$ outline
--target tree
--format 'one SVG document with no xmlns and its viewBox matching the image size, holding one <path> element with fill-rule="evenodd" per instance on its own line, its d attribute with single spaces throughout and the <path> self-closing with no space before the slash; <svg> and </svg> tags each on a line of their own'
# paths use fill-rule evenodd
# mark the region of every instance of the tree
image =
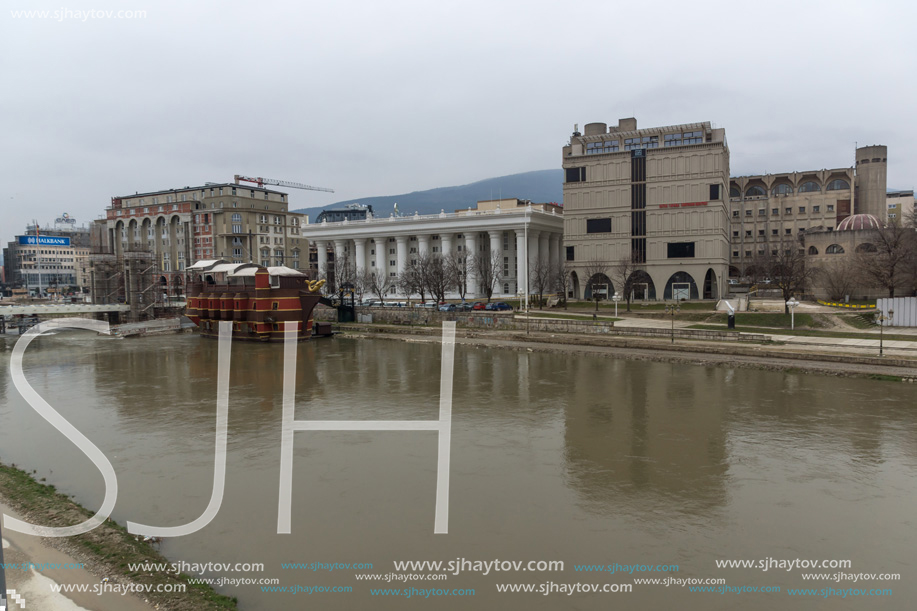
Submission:
<svg viewBox="0 0 917 611">
<path fill-rule="evenodd" d="M 784 238 L 777 244 L 773 245 L 776 249 L 769 254 L 761 255 L 755 262 L 755 267 L 759 268 L 759 272 L 770 278 L 772 287 L 775 286 L 781 291 L 784 303 L 797 294 L 801 294 L 805 289 L 807 284 L 815 274 L 817 268 L 806 265 L 806 258 L 804 249 L 798 240 Z M 785 313 L 789 315 L 789 307 L 785 305 Z"/>
<path fill-rule="evenodd" d="M 554 285 L 557 291 L 563 295 L 564 309 L 567 309 L 568 294 L 571 287 L 571 279 L 572 265 L 566 261 L 555 263 L 552 269 L 552 273 Z"/>
<path fill-rule="evenodd" d="M 454 279 L 454 286 L 463 302 L 467 293 L 467 278 L 469 270 L 473 269 L 474 258 L 469 255 L 467 256 L 460 252 L 452 252 L 447 256 L 446 263 L 448 268 Z"/>
<path fill-rule="evenodd" d="M 630 313 L 631 298 L 637 276 L 636 272 L 643 269 L 637 261 L 636 253 L 632 253 L 631 257 L 624 257 L 610 267 L 610 278 L 617 291 L 626 301 L 626 311 Z"/>
<path fill-rule="evenodd" d="M 416 260 L 406 266 L 402 273 L 398 275 L 396 282 L 400 292 L 409 299 L 415 293 L 420 295 L 422 302 L 424 299 L 424 288 L 421 270 Z"/>
<path fill-rule="evenodd" d="M 833 260 L 825 262 L 818 267 L 816 273 L 817 277 L 823 285 L 830 300 L 841 301 L 847 296 L 854 293 L 859 283 L 859 271 L 854 261 L 846 257 L 840 257 Z"/>
<path fill-rule="evenodd" d="M 445 300 L 445 296 L 448 291 L 452 290 L 456 283 L 453 269 L 449 263 L 448 259 L 437 253 L 430 256 L 425 266 L 427 271 L 426 272 L 427 282 L 429 290 L 437 302 L 441 302 Z"/>
<path fill-rule="evenodd" d="M 592 296 L 596 303 L 596 312 L 598 309 L 598 302 L 601 298 L 601 294 L 597 293 L 595 289 L 597 285 L 602 284 L 609 278 L 607 276 L 608 266 L 607 262 L 594 258 L 585 263 L 584 268 L 584 272 L 588 278 L 587 283 L 587 287 L 590 291 Z"/>
<path fill-rule="evenodd" d="M 894 297 L 896 287 L 913 283 L 912 274 L 914 257 L 917 257 L 917 234 L 915 230 L 900 223 L 892 222 L 882 228 L 872 231 L 873 237 L 868 243 L 871 247 L 857 249 L 856 257 L 857 265 L 866 277 L 879 286 L 887 290 L 889 299 Z"/>
<path fill-rule="evenodd" d="M 552 278 L 551 267 L 546 258 L 538 258 L 532 262 L 529 268 L 529 276 L 530 286 L 538 296 L 539 309 L 542 309 L 544 301 L 544 295 L 550 288 Z"/>
<path fill-rule="evenodd" d="M 485 253 L 475 257 L 473 263 L 473 268 L 476 276 L 484 292 L 489 303 L 503 276 L 503 264 L 502 257 L 500 252 L 491 252 L 489 256 Z"/>
<path fill-rule="evenodd" d="M 390 276 L 384 271 L 375 271 L 371 272 L 368 272 L 368 286 L 371 291 L 378 296 L 379 300 L 384 304 L 385 298 L 393 284 L 394 278 Z"/>
</svg>

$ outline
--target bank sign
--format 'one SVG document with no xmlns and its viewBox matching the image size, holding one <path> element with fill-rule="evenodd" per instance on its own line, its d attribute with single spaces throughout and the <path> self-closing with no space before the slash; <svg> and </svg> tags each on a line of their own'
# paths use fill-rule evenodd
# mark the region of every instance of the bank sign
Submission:
<svg viewBox="0 0 917 611">
<path fill-rule="evenodd" d="M 69 247 L 71 245 L 69 237 L 33 236 L 18 236 L 19 244 L 24 245 L 32 245 L 61 246 Z"/>
</svg>

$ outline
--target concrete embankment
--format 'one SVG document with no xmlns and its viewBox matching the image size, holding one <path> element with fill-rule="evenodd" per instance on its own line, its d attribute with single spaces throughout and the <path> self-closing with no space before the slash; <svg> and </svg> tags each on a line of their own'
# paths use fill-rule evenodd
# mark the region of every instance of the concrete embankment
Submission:
<svg viewBox="0 0 917 611">
<path fill-rule="evenodd" d="M 778 370 L 791 370 L 854 377 L 874 377 L 917 381 L 917 360 L 912 355 L 891 353 L 881 358 L 839 348 L 835 349 L 825 347 L 686 340 L 678 339 L 674 344 L 668 339 L 653 337 L 578 335 L 560 333 L 491 331 L 458 328 L 456 341 L 463 345 L 506 348 L 530 351 L 575 353 L 619 358 L 716 366 L 731 366 Z M 339 337 L 352 338 L 366 337 L 420 341 L 438 341 L 439 327 L 404 327 L 354 324 L 342 326 Z"/>
</svg>

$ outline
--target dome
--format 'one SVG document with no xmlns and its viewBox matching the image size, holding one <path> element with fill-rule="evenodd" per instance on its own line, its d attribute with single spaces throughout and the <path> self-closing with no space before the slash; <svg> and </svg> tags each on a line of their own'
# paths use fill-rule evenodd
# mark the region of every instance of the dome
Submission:
<svg viewBox="0 0 917 611">
<path fill-rule="evenodd" d="M 881 229 L 881 224 L 875 216 L 868 214 L 856 214 L 843 219 L 838 225 L 835 231 L 850 231 L 876 229 Z"/>
</svg>

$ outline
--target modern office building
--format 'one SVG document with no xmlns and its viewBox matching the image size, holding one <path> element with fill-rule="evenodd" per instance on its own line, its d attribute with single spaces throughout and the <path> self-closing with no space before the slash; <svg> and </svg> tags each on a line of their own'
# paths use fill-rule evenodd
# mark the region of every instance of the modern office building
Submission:
<svg viewBox="0 0 917 611">
<path fill-rule="evenodd" d="M 917 212 L 917 200 L 915 198 L 913 189 L 904 191 L 889 191 L 886 195 L 886 222 L 906 222 L 909 217 Z"/>
<path fill-rule="evenodd" d="M 394 279 L 422 254 L 449 256 L 453 253 L 470 253 L 489 261 L 495 257 L 502 258 L 502 271 L 494 291 L 495 295 L 512 296 L 525 287 L 526 271 L 539 260 L 546 265 L 560 265 L 563 240 L 563 208 L 553 204 L 537 204 L 514 198 L 481 202 L 475 208 L 440 214 L 378 217 L 370 215 L 362 220 L 314 223 L 303 227 L 302 236 L 316 245 L 318 277 L 326 277 L 331 256 L 336 262 L 345 257 L 354 262 L 357 270 L 379 271 Z M 482 287 L 473 269 L 469 269 L 467 298 L 482 295 Z M 392 285 L 389 293 L 396 294 L 398 289 Z"/>
<path fill-rule="evenodd" d="M 6 281 L 15 288 L 26 289 L 26 294 L 41 295 L 78 291 L 89 288 L 88 260 L 90 251 L 90 233 L 87 227 L 65 227 L 29 225 L 23 234 L 16 236 L 6 247 L 3 254 Z"/>
<path fill-rule="evenodd" d="M 118 263 L 128 253 L 151 253 L 155 277 L 161 286 L 155 294 L 179 298 L 184 292 L 184 268 L 199 260 L 221 258 L 237 263 L 254 262 L 264 266 L 282 265 L 297 269 L 307 265 L 308 243 L 301 235 L 301 228 L 307 221 L 307 215 L 290 212 L 287 194 L 255 186 L 242 186 L 231 183 L 207 183 L 198 187 L 188 187 L 114 197 L 106 211 L 105 228 L 96 255 L 111 255 L 103 259 L 94 256 L 105 269 L 106 276 L 117 272 Z M 122 290 L 121 298 L 129 300 Z"/>
<path fill-rule="evenodd" d="M 729 183 L 729 153 L 724 129 L 715 128 L 708 122 L 638 129 L 636 119 L 628 118 L 611 127 L 603 123 L 586 124 L 583 134 L 575 129 L 567 146 L 563 147 L 565 260 L 571 269 L 573 293 L 576 298 L 591 298 L 593 290 L 610 295 L 620 289 L 611 278 L 629 265 L 635 266 L 634 299 L 681 299 L 716 298 L 722 296 L 728 275 L 730 222 L 727 212 L 727 191 Z"/>
</svg>

